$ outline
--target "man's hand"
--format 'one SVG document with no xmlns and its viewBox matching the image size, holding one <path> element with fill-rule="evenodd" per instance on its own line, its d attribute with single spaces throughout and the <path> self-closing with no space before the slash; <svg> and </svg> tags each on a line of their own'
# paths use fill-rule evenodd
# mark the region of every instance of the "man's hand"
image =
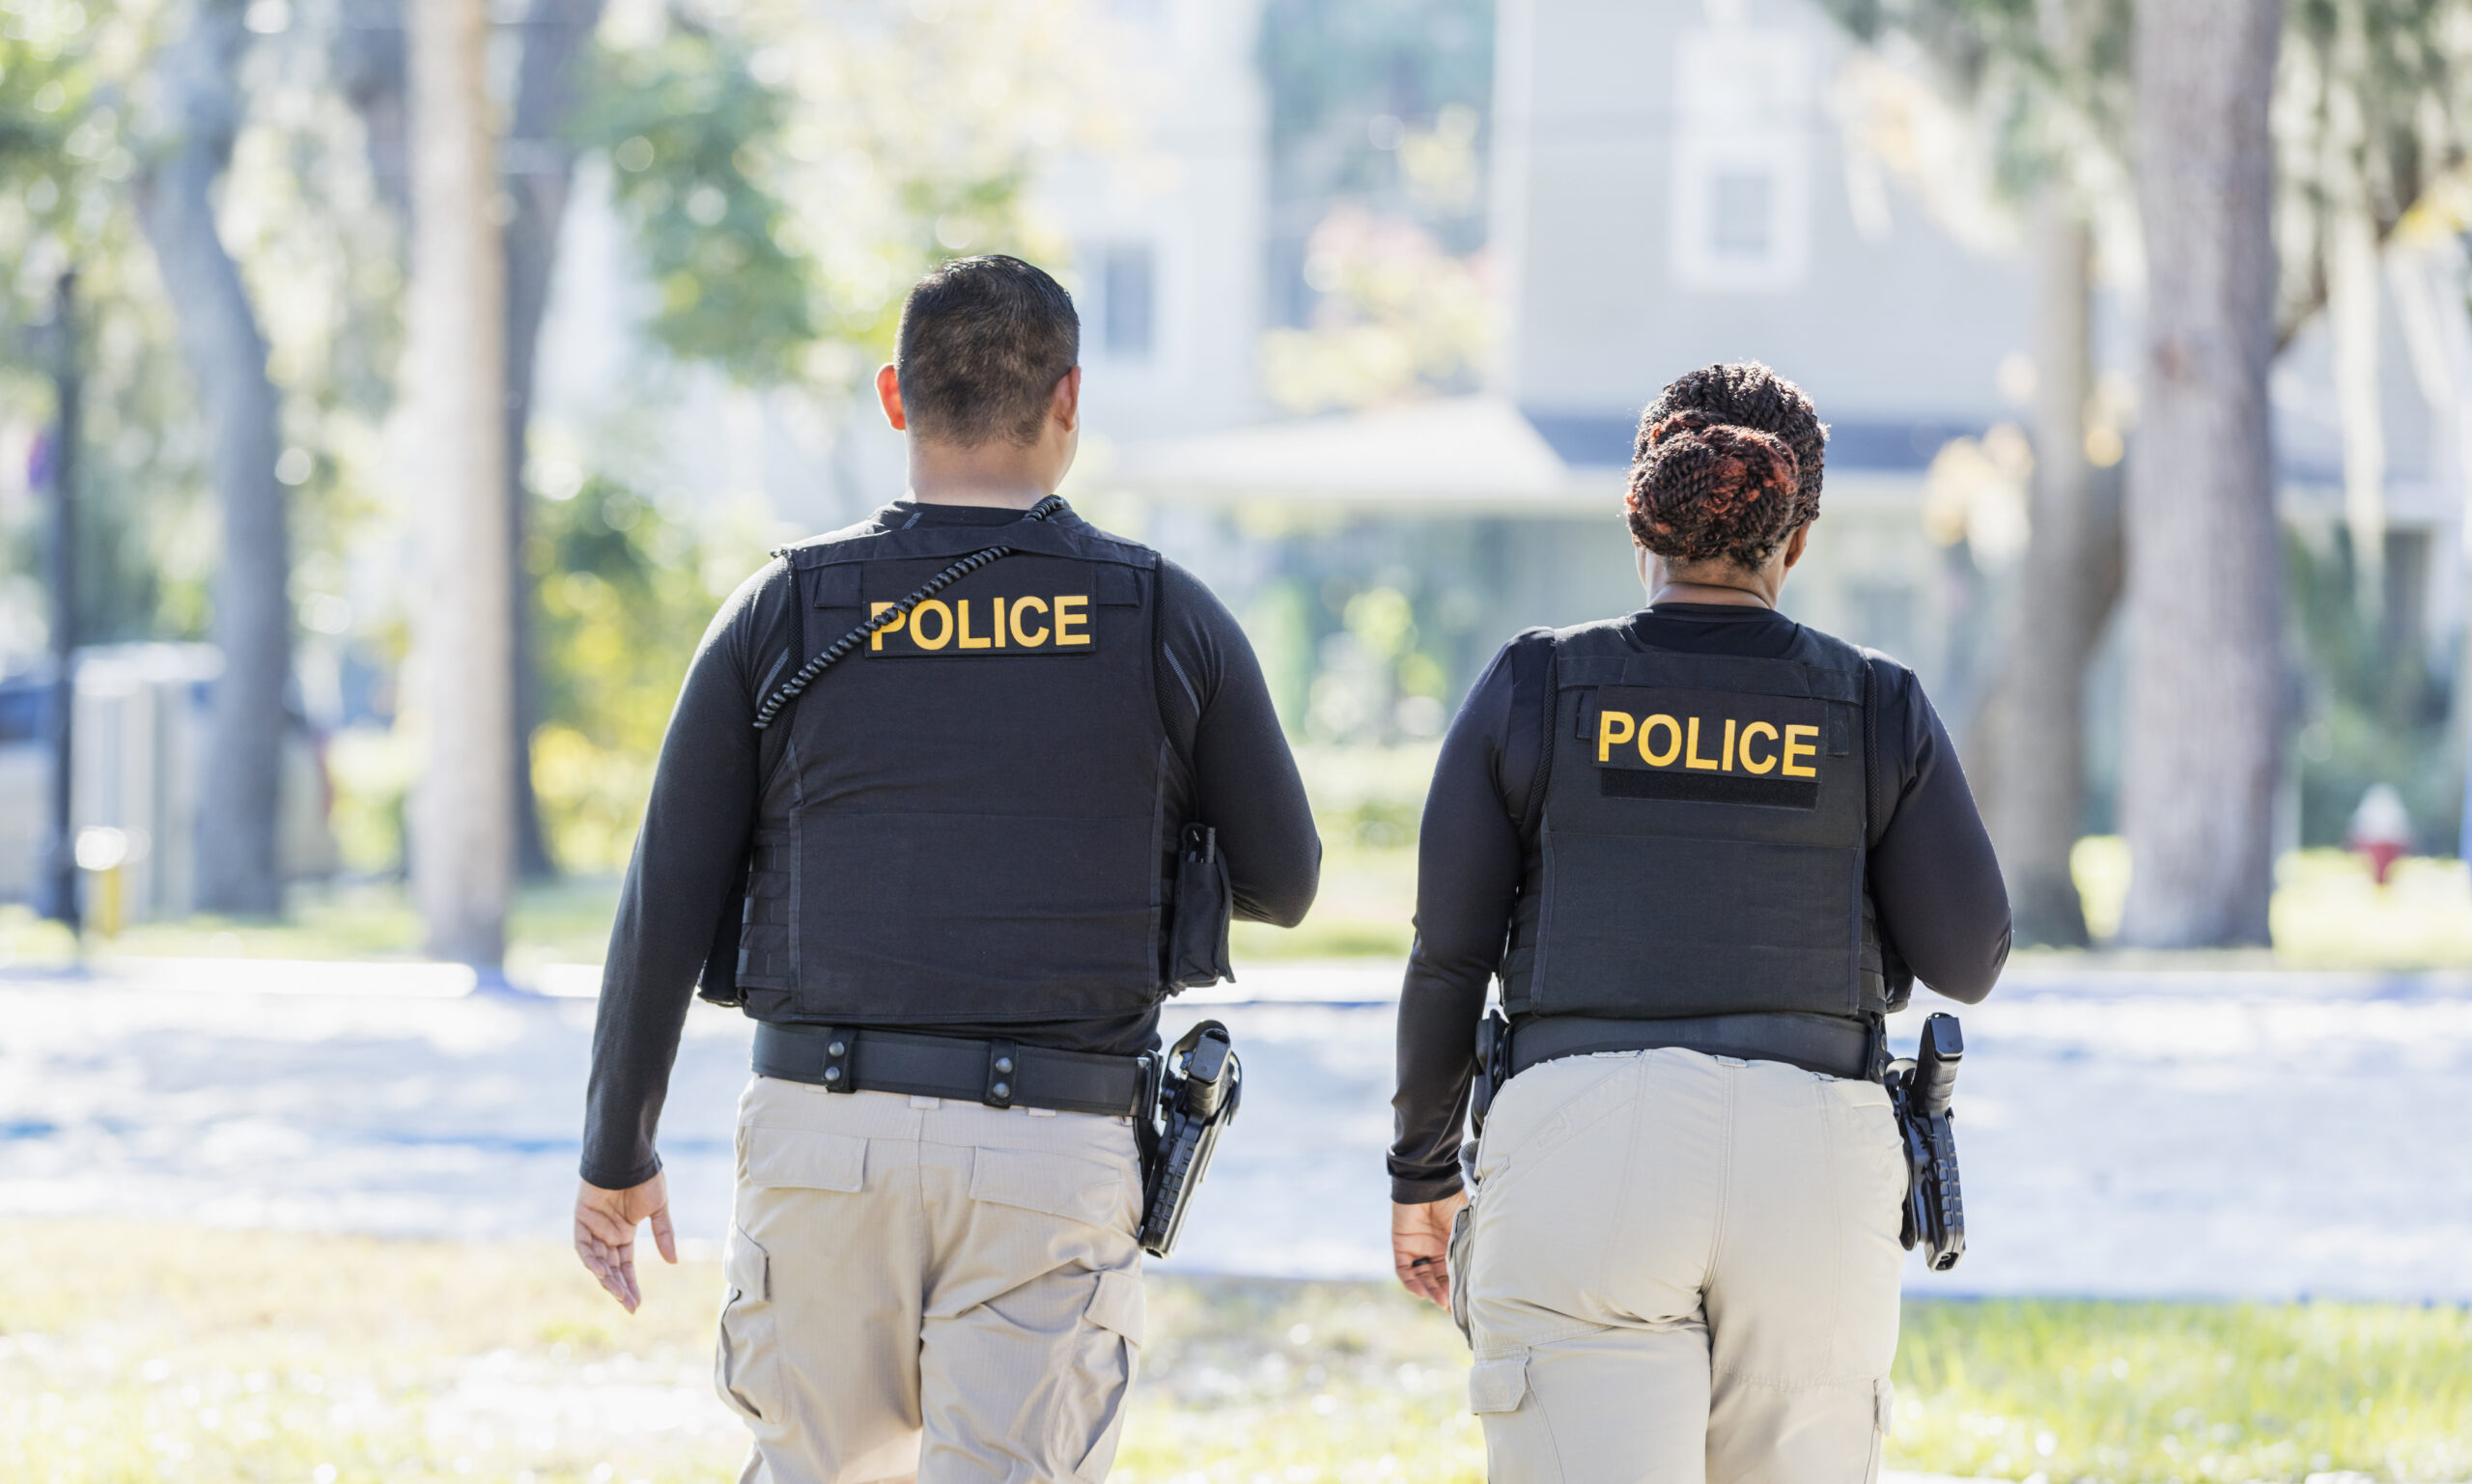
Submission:
<svg viewBox="0 0 2472 1484">
<path fill-rule="evenodd" d="M 1390 1222 L 1395 1273 L 1411 1294 L 1429 1300 L 1447 1311 L 1449 1304 L 1449 1280 L 1447 1260 L 1448 1243 L 1456 1214 L 1469 1202 L 1464 1190 L 1437 1201 L 1420 1204 L 1393 1204 Z"/>
<path fill-rule="evenodd" d="M 625 1190 L 609 1190 L 583 1182 L 579 1186 L 575 1214 L 574 1242 L 581 1262 L 631 1314 L 638 1308 L 642 1299 L 634 1272 L 633 1251 L 637 1224 L 649 1218 L 656 1245 L 664 1262 L 677 1263 L 674 1234 L 667 1207 L 664 1176 L 657 1172 L 650 1180 Z"/>
</svg>

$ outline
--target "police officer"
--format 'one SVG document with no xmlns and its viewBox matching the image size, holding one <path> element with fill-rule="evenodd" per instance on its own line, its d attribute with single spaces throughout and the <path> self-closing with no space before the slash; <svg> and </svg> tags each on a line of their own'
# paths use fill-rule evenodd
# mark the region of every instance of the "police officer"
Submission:
<svg viewBox="0 0 2472 1484">
<path fill-rule="evenodd" d="M 911 291 L 878 391 L 890 425 L 908 435 L 910 493 L 852 527 L 786 549 L 731 596 L 703 637 L 668 729 L 612 937 L 597 1024 L 575 1235 L 582 1261 L 630 1311 L 639 1302 L 632 1247 L 639 1221 L 676 1260 L 655 1134 L 691 988 L 757 1020 L 754 1078 L 742 1098 L 716 1385 L 754 1434 L 749 1484 L 1098 1480 L 1110 1466 L 1142 1326 L 1136 1114 L 1164 994 L 1171 880 L 1184 826 L 1212 826 L 1238 916 L 1294 926 L 1314 896 L 1320 852 L 1300 780 L 1245 635 L 1201 583 L 1147 547 L 1102 533 L 1050 498 L 1074 458 L 1080 423 L 1079 320 L 1065 290 L 1032 265 L 996 255 L 948 263 Z M 1010 548 L 913 607 L 902 602 L 963 556 L 999 545 Z M 811 658 L 887 609 L 897 615 L 819 674 Z"/>
<path fill-rule="evenodd" d="M 1787 619 L 1775 606 L 1819 510 L 1825 431 L 1802 391 L 1759 364 L 1710 366 L 1675 380 L 1643 415 L 1626 507 L 1649 606 L 1623 618 L 1517 636 L 1474 689 L 1446 740 L 1423 820 L 1416 945 L 1401 1004 L 1392 1172 L 1394 1263 L 1411 1291 L 1456 1308 L 1475 1347 L 1470 1400 L 1485 1428 L 1494 1484 L 1532 1481 L 1854 1481 L 1871 1478 L 1890 1415 L 1906 1167 L 1875 1057 L 1877 1028 L 1916 977 L 1968 1003 L 1990 991 L 2008 947 L 2006 890 L 1948 737 L 1908 668 Z M 1470 1104 L 1472 1039 L 1495 976 L 1509 1019 L 1509 1049 L 1473 1156 L 1474 1197 L 1462 1192 L 1458 1134 Z"/>
</svg>

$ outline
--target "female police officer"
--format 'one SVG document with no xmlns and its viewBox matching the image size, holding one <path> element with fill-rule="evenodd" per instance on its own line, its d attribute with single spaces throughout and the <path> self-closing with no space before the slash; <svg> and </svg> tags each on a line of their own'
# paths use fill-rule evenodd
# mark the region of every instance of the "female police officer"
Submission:
<svg viewBox="0 0 2472 1484">
<path fill-rule="evenodd" d="M 1890 1414 L 1906 1166 L 1875 1064 L 1877 1026 L 1915 978 L 1968 1003 L 1988 994 L 2008 948 L 2008 910 L 1997 867 L 1951 743 L 1909 669 L 1784 618 L 1774 604 L 1817 515 L 1826 432 L 1801 390 L 1759 364 L 1713 366 L 1676 379 L 1642 416 L 1627 505 L 1649 606 L 1627 617 L 1517 637 L 1468 698 L 1445 743 L 1424 816 L 1416 945 L 1402 999 L 1392 1173 L 1394 1259 L 1410 1290 L 1459 1308 L 1476 1351 L 1470 1399 L 1484 1424 L 1495 1481 L 1856 1481 L 1871 1477 Z M 1473 1162 L 1476 1190 L 1460 1244 L 1448 1244 L 1461 1194 L 1456 1142 L 1469 1099 L 1472 1034 L 1499 974 L 1510 1046 Z"/>
</svg>

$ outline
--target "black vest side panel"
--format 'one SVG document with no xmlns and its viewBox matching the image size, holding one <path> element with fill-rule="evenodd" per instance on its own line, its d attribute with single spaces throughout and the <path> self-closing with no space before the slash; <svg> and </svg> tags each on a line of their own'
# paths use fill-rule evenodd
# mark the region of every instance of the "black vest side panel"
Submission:
<svg viewBox="0 0 2472 1484">
<path fill-rule="evenodd" d="M 1853 647 L 1804 629 L 1787 658 L 1759 659 L 1690 655 L 1640 647 L 1622 624 L 1597 624 L 1558 635 L 1549 771 L 1533 858 L 1503 970 L 1506 1007 L 1515 1014 L 1641 1018 L 1787 1011 L 1855 1017 L 1884 1007 L 1863 876 L 1867 843 L 1865 661 Z"/>
<path fill-rule="evenodd" d="M 904 1025 L 1037 1021 L 1134 1013 L 1158 1002 L 1164 875 L 1175 823 L 1163 819 L 1166 743 L 1153 679 L 1157 567 L 1151 552 L 1082 527 L 1023 524 L 910 529 L 797 549 L 801 601 L 811 604 L 810 648 L 843 634 L 967 552 L 1001 543 L 1018 551 L 969 575 L 827 672 L 798 702 L 783 758 L 768 782 L 742 945 L 741 984 L 756 991 L 749 1011 L 777 1019 Z"/>
</svg>

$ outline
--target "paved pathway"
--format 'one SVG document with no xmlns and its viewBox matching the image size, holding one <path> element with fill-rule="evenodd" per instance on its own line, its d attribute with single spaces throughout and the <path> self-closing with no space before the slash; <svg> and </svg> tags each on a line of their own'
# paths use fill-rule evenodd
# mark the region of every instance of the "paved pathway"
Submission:
<svg viewBox="0 0 2472 1484">
<path fill-rule="evenodd" d="M 1914 1276 L 1912 1292 L 2287 1297 L 2301 1294 L 2472 1301 L 2472 976 L 2060 972 L 2023 966 L 1965 1021 L 1969 1050 L 1959 1093 L 1971 1247 L 1954 1274 Z M 120 962 L 82 979 L 0 970 L 0 1213 L 112 1212 L 185 1220 L 449 1235 L 564 1234 L 573 1187 L 576 1133 L 594 1005 L 588 998 L 471 994 L 462 971 L 429 966 Z M 1251 1083 L 1174 1267 L 1190 1271 L 1365 1277 L 1387 1273 L 1384 1181 L 1394 969 L 1327 966 L 1263 967 L 1169 1016 L 1170 1033 L 1202 1012 L 1230 1022 Z M 678 1062 L 662 1140 L 686 1234 L 711 1240 L 725 1218 L 732 1104 L 747 1064 L 747 1022 L 699 1005 Z M 547 988 L 589 991 L 590 973 L 551 974 Z"/>
</svg>

